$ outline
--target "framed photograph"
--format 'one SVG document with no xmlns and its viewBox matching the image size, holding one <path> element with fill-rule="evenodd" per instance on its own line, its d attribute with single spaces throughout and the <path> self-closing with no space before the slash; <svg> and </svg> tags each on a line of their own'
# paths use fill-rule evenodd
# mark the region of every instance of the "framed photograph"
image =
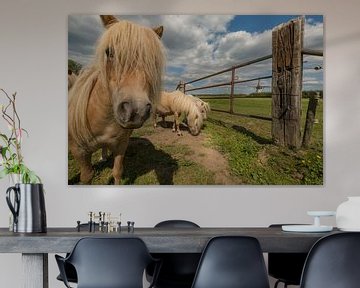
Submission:
<svg viewBox="0 0 360 288">
<path fill-rule="evenodd" d="M 95 15 L 68 15 L 68 185 L 323 185 L 323 132 L 323 70 L 323 35 L 324 23 L 322 15 Z"/>
</svg>

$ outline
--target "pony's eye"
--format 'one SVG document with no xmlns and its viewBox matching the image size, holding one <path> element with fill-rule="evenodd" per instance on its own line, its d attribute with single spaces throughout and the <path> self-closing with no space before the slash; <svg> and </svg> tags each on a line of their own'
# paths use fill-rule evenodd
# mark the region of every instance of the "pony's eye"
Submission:
<svg viewBox="0 0 360 288">
<path fill-rule="evenodd" d="M 112 59 L 114 56 L 113 49 L 111 48 L 107 48 L 105 51 L 106 54 L 109 59 Z"/>
</svg>

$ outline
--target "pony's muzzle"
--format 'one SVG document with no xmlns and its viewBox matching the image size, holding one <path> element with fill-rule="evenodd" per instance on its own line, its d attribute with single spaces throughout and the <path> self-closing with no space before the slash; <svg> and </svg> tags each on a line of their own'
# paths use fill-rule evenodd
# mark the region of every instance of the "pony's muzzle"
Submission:
<svg viewBox="0 0 360 288">
<path fill-rule="evenodd" d="M 196 136 L 200 134 L 200 129 L 198 129 L 190 128 L 189 131 L 191 135 Z"/>
<path fill-rule="evenodd" d="M 152 110 L 152 104 L 149 102 L 143 103 L 142 101 L 141 103 L 133 101 L 122 101 L 118 106 L 117 117 L 119 121 L 121 126 L 125 128 L 132 128 L 130 129 L 140 128 L 146 120 L 150 117 Z"/>
</svg>

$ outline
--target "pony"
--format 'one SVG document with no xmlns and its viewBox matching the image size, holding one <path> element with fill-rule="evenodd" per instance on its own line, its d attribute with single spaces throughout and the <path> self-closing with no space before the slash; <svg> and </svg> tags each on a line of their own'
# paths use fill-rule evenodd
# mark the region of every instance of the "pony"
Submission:
<svg viewBox="0 0 360 288">
<path fill-rule="evenodd" d="M 80 167 L 80 182 L 84 184 L 90 183 L 94 174 L 91 162 L 91 155 L 100 148 L 104 147 L 110 150 L 114 158 L 112 172 L 115 184 L 119 184 L 123 171 L 123 165 L 124 155 L 133 129 L 140 128 L 150 116 L 158 101 L 161 89 L 161 78 L 163 73 L 165 59 L 163 46 L 160 40 L 163 32 L 163 26 L 153 29 L 141 26 L 131 22 L 119 20 L 111 15 L 100 15 L 103 24 L 106 29 L 98 41 L 93 62 L 79 75 L 69 92 L 68 111 L 68 134 L 69 150 Z"/>
<path fill-rule="evenodd" d="M 156 107 L 156 111 L 154 114 L 154 127 L 156 127 L 157 115 L 160 115 L 164 122 L 165 117 L 170 115 L 174 115 L 173 132 L 177 132 L 177 135 L 181 136 L 182 134 L 179 127 L 179 118 L 183 112 L 186 116 L 187 124 L 190 132 L 193 136 L 197 136 L 199 134 L 203 124 L 203 116 L 199 108 L 193 98 L 186 95 L 178 90 L 171 92 L 167 92 L 163 91 L 161 94 L 160 101 Z"/>
</svg>

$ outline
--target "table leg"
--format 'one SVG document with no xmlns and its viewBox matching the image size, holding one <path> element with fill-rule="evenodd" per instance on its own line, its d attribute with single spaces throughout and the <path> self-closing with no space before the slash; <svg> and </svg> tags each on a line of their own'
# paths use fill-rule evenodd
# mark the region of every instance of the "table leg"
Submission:
<svg viewBox="0 0 360 288">
<path fill-rule="evenodd" d="M 23 288 L 48 288 L 48 254 L 40 254 L 42 253 L 37 254 L 23 253 L 22 256 L 22 262 L 23 284 Z"/>
</svg>

